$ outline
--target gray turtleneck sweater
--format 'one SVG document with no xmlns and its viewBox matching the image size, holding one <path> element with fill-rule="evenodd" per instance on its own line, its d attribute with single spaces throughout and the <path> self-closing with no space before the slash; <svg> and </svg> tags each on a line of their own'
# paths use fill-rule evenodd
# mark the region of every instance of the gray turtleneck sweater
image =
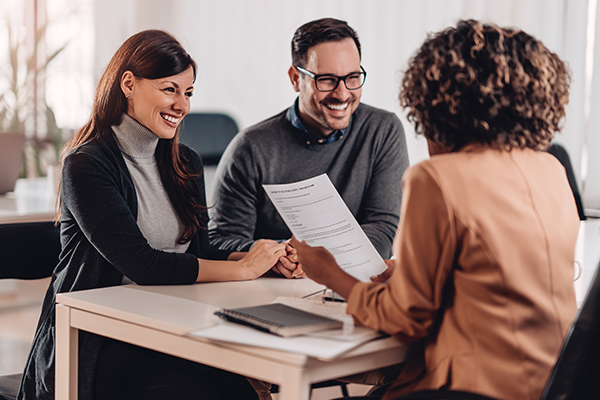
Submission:
<svg viewBox="0 0 600 400">
<path fill-rule="evenodd" d="M 112 126 L 119 146 L 134 184 L 138 201 L 137 223 L 142 233 L 150 245 L 155 249 L 169 252 L 184 253 L 187 249 L 190 243 L 182 244 L 176 243 L 183 230 L 183 225 L 176 212 L 162 183 L 155 156 L 155 152 L 159 137 L 125 113 L 119 125 Z"/>
</svg>

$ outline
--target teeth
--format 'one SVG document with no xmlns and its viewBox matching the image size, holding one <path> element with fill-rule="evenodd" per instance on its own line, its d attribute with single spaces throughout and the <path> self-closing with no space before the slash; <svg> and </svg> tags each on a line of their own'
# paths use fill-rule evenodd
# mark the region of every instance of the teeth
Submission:
<svg viewBox="0 0 600 400">
<path fill-rule="evenodd" d="M 167 115 L 163 114 L 161 114 L 162 118 L 163 118 L 168 121 L 174 123 L 176 123 L 180 120 L 177 118 L 171 117 Z"/>
<path fill-rule="evenodd" d="M 345 103 L 343 104 L 336 105 L 330 104 L 326 104 L 326 108 L 327 107 L 333 110 L 343 110 L 347 108 L 348 104 L 349 103 Z"/>
</svg>

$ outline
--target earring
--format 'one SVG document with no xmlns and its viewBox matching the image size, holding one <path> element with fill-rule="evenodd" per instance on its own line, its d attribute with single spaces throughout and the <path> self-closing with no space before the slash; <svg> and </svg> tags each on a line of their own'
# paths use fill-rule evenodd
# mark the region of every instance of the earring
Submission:
<svg viewBox="0 0 600 400">
<path fill-rule="evenodd" d="M 131 98 L 131 94 L 127 94 L 126 96 L 128 99 Z"/>
</svg>

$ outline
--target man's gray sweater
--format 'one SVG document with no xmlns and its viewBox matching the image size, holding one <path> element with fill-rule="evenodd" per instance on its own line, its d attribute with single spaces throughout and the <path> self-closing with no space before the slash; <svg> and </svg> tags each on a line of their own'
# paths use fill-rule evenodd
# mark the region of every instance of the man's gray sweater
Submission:
<svg viewBox="0 0 600 400">
<path fill-rule="evenodd" d="M 295 182 L 326 173 L 357 220 L 382 257 L 389 258 L 392 254 L 392 243 L 399 220 L 401 197 L 401 178 L 409 163 L 404 133 L 400 120 L 393 113 L 360 104 L 353 115 L 350 128 L 342 138 L 332 143 L 307 145 L 301 142 L 287 115 L 287 110 L 237 134 L 224 153 L 217 169 L 214 184 L 214 208 L 210 209 L 209 237 L 212 247 L 238 251 L 247 251 L 255 241 L 262 238 L 275 239 L 289 239 L 292 235 L 264 191 L 261 184 L 278 184 Z"/>
</svg>

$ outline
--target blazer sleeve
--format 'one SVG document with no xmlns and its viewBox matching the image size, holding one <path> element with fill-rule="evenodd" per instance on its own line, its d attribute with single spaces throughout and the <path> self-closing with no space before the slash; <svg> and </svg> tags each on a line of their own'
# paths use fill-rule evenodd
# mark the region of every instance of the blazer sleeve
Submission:
<svg viewBox="0 0 600 400">
<path fill-rule="evenodd" d="M 89 243 L 113 266 L 121 273 L 138 284 L 182 284 L 195 282 L 198 274 L 198 261 L 195 255 L 187 253 L 171 253 L 153 249 L 148 243 L 139 229 L 126 195 L 135 202 L 135 192 L 132 183 L 125 182 L 125 175 L 104 156 L 79 149 L 69 155 L 65 160 L 62 177 L 62 189 L 63 207 L 68 210 L 67 217 L 73 219 Z"/>
<path fill-rule="evenodd" d="M 452 211 L 434 174 L 418 165 L 408 170 L 404 179 L 403 188 L 402 218 L 394 242 L 394 247 L 397 257 L 395 268 L 387 284 L 357 283 L 353 288 L 348 299 L 348 311 L 360 324 L 395 335 L 404 342 L 413 342 L 428 334 L 444 301 L 443 291 L 452 269 L 456 247 L 456 236 L 453 224 Z"/>
</svg>

